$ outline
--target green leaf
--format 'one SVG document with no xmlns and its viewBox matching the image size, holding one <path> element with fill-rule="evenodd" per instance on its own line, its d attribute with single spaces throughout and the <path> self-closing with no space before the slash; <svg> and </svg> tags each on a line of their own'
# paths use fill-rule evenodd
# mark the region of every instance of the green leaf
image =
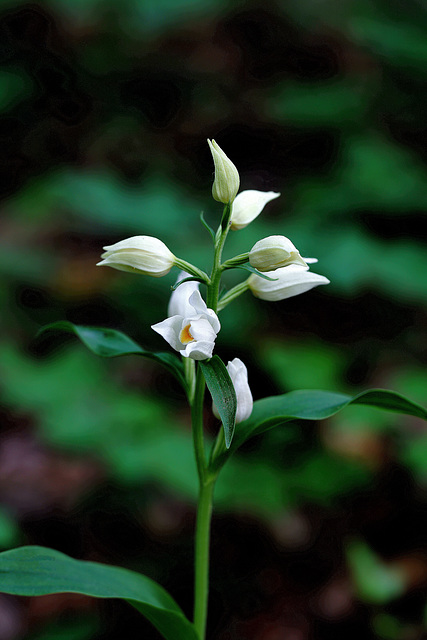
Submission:
<svg viewBox="0 0 427 640">
<path fill-rule="evenodd" d="M 115 357 L 125 355 L 139 355 L 153 360 L 165 366 L 178 380 L 186 389 L 185 375 L 181 361 L 175 355 L 165 352 L 151 352 L 144 349 L 124 333 L 110 328 L 94 327 L 88 327 L 74 324 L 67 321 L 60 321 L 44 326 L 39 330 L 38 335 L 50 330 L 58 330 L 73 333 L 95 354 L 102 357 Z"/>
<path fill-rule="evenodd" d="M 262 278 L 271 281 L 275 281 L 279 279 L 277 278 L 272 278 L 266 275 L 265 273 L 261 272 L 252 266 L 248 263 L 246 264 L 238 265 L 237 264 L 235 268 L 237 268 L 245 270 L 257 275 L 258 276 Z"/>
<path fill-rule="evenodd" d="M 235 390 L 229 374 L 223 361 L 216 354 L 208 361 L 200 361 L 200 365 L 208 387 L 223 424 L 226 448 L 229 448 L 233 438 L 235 426 L 235 420 L 237 408 L 237 402 Z"/>
<path fill-rule="evenodd" d="M 204 227 L 206 228 L 210 235 L 213 241 L 214 243 L 215 241 L 215 233 L 214 231 L 209 224 L 205 221 L 203 210 L 200 214 L 200 219 Z"/>
<path fill-rule="evenodd" d="M 337 413 L 350 404 L 359 404 L 410 415 L 427 420 L 427 410 L 421 406 L 392 391 L 379 389 L 372 389 L 352 397 L 346 394 L 317 390 L 304 390 L 294 391 L 283 395 L 268 397 L 255 402 L 251 416 L 246 420 L 237 425 L 233 445 L 233 451 L 251 437 L 285 423 L 293 419 L 320 420 L 327 418 Z M 215 463 L 217 465 L 222 463 L 221 458 L 224 452 L 220 452 Z"/>
<path fill-rule="evenodd" d="M 100 598 L 117 598 L 126 600 L 146 617 L 167 640 L 198 640 L 197 634 L 193 626 L 173 599 L 162 587 L 148 577 L 123 568 L 73 559 L 60 552 L 39 546 L 27 546 L 0 553 L 0 590 L 4 593 L 28 596 L 37 596 L 55 593 L 78 593 Z"/>
</svg>

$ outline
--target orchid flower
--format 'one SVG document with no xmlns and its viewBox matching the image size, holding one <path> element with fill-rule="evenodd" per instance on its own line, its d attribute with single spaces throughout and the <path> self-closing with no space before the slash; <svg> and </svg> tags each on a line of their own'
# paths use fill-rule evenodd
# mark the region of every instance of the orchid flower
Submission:
<svg viewBox="0 0 427 640">
<path fill-rule="evenodd" d="M 231 218 L 231 230 L 237 230 L 242 229 L 254 220 L 262 211 L 268 202 L 279 197 L 281 193 L 269 192 L 265 192 L 254 190 L 246 190 L 237 195 L 233 203 Z"/>
<path fill-rule="evenodd" d="M 166 275 L 176 262 L 176 258 L 164 243 L 160 239 L 149 236 L 136 236 L 120 241 L 112 245 L 104 247 L 105 252 L 101 255 L 102 261 L 97 264 L 97 266 L 109 266 L 118 270 L 159 277 Z"/>
<path fill-rule="evenodd" d="M 216 336 L 220 329 L 220 323 L 216 314 L 212 309 L 208 309 L 206 304 L 203 300 L 199 291 L 195 289 L 188 299 L 188 306 L 180 299 L 176 298 L 177 304 L 184 313 L 174 315 L 157 324 L 152 325 L 152 329 L 158 333 L 177 351 L 184 357 L 189 357 L 195 360 L 204 360 L 212 357 Z"/>
<path fill-rule="evenodd" d="M 325 277 L 309 271 L 307 267 L 291 264 L 291 265 L 267 272 L 265 275 L 269 276 L 273 280 L 267 280 L 253 273 L 248 279 L 247 282 L 249 288 L 255 296 L 261 299 L 269 301 L 277 301 L 298 295 L 307 291 L 314 287 L 324 284 L 329 284 L 330 281 Z"/>
<path fill-rule="evenodd" d="M 308 269 L 307 264 L 291 241 L 284 236 L 276 235 L 263 238 L 254 245 L 249 253 L 249 261 L 251 266 L 262 272 L 270 271 L 293 264 L 299 265 Z"/>
</svg>

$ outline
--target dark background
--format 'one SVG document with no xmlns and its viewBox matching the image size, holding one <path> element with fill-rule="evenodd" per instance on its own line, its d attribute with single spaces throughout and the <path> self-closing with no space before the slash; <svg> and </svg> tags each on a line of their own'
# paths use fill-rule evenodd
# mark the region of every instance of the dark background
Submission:
<svg viewBox="0 0 427 640">
<path fill-rule="evenodd" d="M 426 406 L 427 325 L 426 182 L 427 11 L 422 0 L 308 0 L 223 2 L 210 0 L 56 0 L 34 3 L 1 1 L 0 6 L 0 182 L 2 216 L 0 222 L 0 416 L 0 545 L 43 544 L 77 557 L 131 567 L 161 582 L 191 616 L 193 527 L 196 485 L 186 404 L 174 381 L 154 364 L 131 357 L 104 362 L 71 339 L 56 335 L 35 339 L 39 326 L 58 320 L 119 328 L 147 348 L 164 349 L 166 344 L 148 327 L 164 318 L 176 270 L 158 281 L 95 267 L 103 246 L 130 236 L 146 234 L 161 238 L 175 254 L 209 269 L 212 246 L 198 218 L 201 209 L 214 227 L 222 211 L 210 196 L 214 167 L 206 139 L 214 138 L 239 168 L 242 188 L 282 192 L 253 224 L 229 237 L 227 257 L 246 251 L 263 236 L 284 233 L 306 255 L 320 259 L 314 270 L 330 278 L 331 284 L 289 300 L 267 304 L 247 294 L 224 311 L 216 350 L 225 361 L 239 356 L 247 365 L 254 398 L 301 388 L 320 388 L 352 393 L 371 387 L 391 388 Z M 213 535 L 209 639 L 214 640 L 309 640 L 358 639 L 412 640 L 425 638 L 427 436 L 419 419 L 354 407 L 321 424 L 297 422 L 253 440 L 229 463 L 217 488 Z M 126 604 L 65 595 L 28 599 L 0 598 L 0 640 L 159 638 L 153 628 Z M 206 405 L 206 417 L 212 436 L 217 428 Z M 239 273 L 233 272 L 226 284 L 238 283 Z"/>
</svg>

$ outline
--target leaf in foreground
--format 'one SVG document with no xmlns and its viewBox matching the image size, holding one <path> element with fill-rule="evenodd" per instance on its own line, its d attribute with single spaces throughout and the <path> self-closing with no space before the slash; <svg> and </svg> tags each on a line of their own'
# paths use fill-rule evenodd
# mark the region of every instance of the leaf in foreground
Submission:
<svg viewBox="0 0 427 640">
<path fill-rule="evenodd" d="M 223 425 L 226 447 L 229 448 L 234 435 L 237 406 L 237 400 L 235 390 L 229 374 L 225 365 L 219 356 L 215 355 L 209 361 L 200 361 L 200 365 L 202 369 L 207 385 L 217 409 Z"/>
<path fill-rule="evenodd" d="M 123 568 L 73 559 L 55 550 L 37 546 L 26 546 L 0 553 L 0 592 L 11 594 L 29 596 L 37 596 L 55 593 L 78 593 L 99 598 L 117 598 L 126 600 L 146 617 L 167 640 L 198 640 L 197 634 L 193 626 L 173 599 L 161 586 L 146 576 Z"/>
<path fill-rule="evenodd" d="M 166 352 L 151 352 L 144 349 L 128 336 L 122 332 L 110 328 L 98 327 L 92 327 L 77 325 L 67 321 L 59 321 L 45 326 L 40 329 L 39 335 L 49 330 L 57 330 L 62 331 L 76 335 L 92 352 L 101 357 L 116 357 L 126 355 L 139 355 L 153 360 L 161 364 L 171 372 L 185 388 L 186 386 L 183 368 L 181 361 L 173 354 Z"/>
</svg>

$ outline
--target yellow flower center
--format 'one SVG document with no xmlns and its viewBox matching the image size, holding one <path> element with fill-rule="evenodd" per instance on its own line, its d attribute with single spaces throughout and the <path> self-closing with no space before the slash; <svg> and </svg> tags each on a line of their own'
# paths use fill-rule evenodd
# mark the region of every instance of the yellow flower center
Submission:
<svg viewBox="0 0 427 640">
<path fill-rule="evenodd" d="M 190 331 L 191 324 L 187 324 L 181 331 L 179 337 L 180 342 L 185 345 L 193 341 L 194 339 Z"/>
</svg>

